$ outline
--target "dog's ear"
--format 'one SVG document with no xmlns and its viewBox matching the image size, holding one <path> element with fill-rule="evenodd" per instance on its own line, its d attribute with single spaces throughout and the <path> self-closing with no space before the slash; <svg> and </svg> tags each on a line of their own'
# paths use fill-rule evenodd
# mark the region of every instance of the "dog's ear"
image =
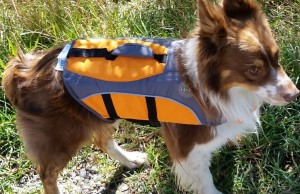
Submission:
<svg viewBox="0 0 300 194">
<path fill-rule="evenodd" d="M 207 0 L 198 0 L 198 16 L 200 28 L 200 33 L 203 34 L 215 34 L 219 32 L 221 30 L 225 28 L 226 23 L 222 12 L 219 7 L 215 6 L 211 4 L 207 3 Z"/>
<path fill-rule="evenodd" d="M 230 18 L 241 20 L 245 20 L 253 16 L 259 12 L 260 10 L 260 5 L 254 0 L 223 0 L 223 8 L 226 15 L 227 16 Z"/>
</svg>

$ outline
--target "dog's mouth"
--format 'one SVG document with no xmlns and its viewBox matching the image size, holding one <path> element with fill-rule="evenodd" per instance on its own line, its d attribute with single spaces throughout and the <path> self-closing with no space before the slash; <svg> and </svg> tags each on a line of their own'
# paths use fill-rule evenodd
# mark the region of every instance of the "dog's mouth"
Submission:
<svg viewBox="0 0 300 194">
<path fill-rule="evenodd" d="M 285 106 L 289 104 L 291 102 L 287 102 L 283 100 L 279 100 L 270 98 L 266 97 L 268 98 L 263 98 L 263 101 L 268 104 L 272 106 Z"/>
<path fill-rule="evenodd" d="M 285 106 L 289 104 L 295 100 L 298 96 L 299 94 L 299 90 L 296 91 L 292 93 L 281 93 L 274 95 L 272 95 L 262 96 L 264 102 L 270 104 L 270 105 L 279 106 Z"/>
</svg>

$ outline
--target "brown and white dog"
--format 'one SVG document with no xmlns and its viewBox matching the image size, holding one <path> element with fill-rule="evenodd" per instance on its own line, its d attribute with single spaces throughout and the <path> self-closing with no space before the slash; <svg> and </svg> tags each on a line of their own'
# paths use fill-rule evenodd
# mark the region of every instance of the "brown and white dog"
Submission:
<svg viewBox="0 0 300 194">
<path fill-rule="evenodd" d="M 162 132 L 170 155 L 173 161 L 173 168 L 181 188 L 190 190 L 196 193 L 202 193 L 209 194 L 220 193 L 214 186 L 212 176 L 209 169 L 211 153 L 227 142 L 244 133 L 255 131 L 259 122 L 259 108 L 264 103 L 275 105 L 285 105 L 292 101 L 298 96 L 299 92 L 279 63 L 279 49 L 274 40 L 266 19 L 259 5 L 253 0 L 224 0 L 220 6 L 210 4 L 203 0 L 198 1 L 198 26 L 190 39 L 185 40 L 186 44 L 178 54 L 178 62 L 181 75 L 193 93 L 200 101 L 201 106 L 211 118 L 221 114 L 226 119 L 225 123 L 216 127 L 162 123 Z M 91 140 L 111 156 L 130 168 L 138 167 L 146 161 L 146 155 L 138 152 L 128 152 L 119 147 L 112 138 L 111 129 L 111 124 L 103 121 L 85 109 L 72 98 L 65 89 L 62 80 L 62 73 L 55 70 L 58 55 L 63 48 L 58 48 L 49 52 L 38 54 L 21 55 L 9 62 L 3 76 L 3 85 L 6 96 L 16 109 L 18 129 L 24 141 L 27 153 L 36 166 L 46 193 L 51 194 L 58 193 L 57 180 L 59 173 L 82 145 Z"/>
</svg>

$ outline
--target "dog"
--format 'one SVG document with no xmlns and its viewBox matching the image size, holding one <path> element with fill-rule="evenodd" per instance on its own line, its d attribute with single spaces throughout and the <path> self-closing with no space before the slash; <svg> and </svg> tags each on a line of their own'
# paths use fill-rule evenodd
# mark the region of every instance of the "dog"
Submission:
<svg viewBox="0 0 300 194">
<path fill-rule="evenodd" d="M 196 193 L 211 194 L 220 193 L 214 185 L 212 176 L 209 169 L 211 153 L 222 146 L 229 140 L 234 140 L 236 136 L 255 131 L 259 122 L 259 109 L 264 103 L 280 106 L 286 105 L 297 98 L 299 91 L 285 72 L 279 62 L 279 50 L 259 4 L 253 0 L 225 0 L 219 5 L 209 3 L 204 0 L 198 0 L 198 25 L 188 39 L 180 40 L 183 44 L 175 50 L 177 70 L 186 88 L 182 91 L 189 91 L 205 114 L 206 118 L 216 124 L 205 125 L 201 124 L 176 122 L 168 122 L 158 119 L 167 148 L 173 163 L 173 168 L 179 187 Z M 137 168 L 147 160 L 144 153 L 126 151 L 117 145 L 112 136 L 112 120 L 101 119 L 92 111 L 87 109 L 71 94 L 64 81 L 64 72 L 56 69 L 58 58 L 64 47 L 60 47 L 50 51 L 28 54 L 20 54 L 9 62 L 3 76 L 3 86 L 6 96 L 12 104 L 16 110 L 17 127 L 22 138 L 28 155 L 36 167 L 44 187 L 45 193 L 50 194 L 59 193 L 57 182 L 58 175 L 68 162 L 84 144 L 91 141 L 122 164 L 130 168 Z"/>
</svg>

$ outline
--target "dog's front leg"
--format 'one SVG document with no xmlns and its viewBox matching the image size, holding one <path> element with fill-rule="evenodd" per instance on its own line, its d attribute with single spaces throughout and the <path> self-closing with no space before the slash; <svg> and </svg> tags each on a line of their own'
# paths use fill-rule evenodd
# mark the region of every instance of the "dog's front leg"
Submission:
<svg viewBox="0 0 300 194">
<path fill-rule="evenodd" d="M 195 145 L 191 151 L 186 159 L 182 159 L 173 162 L 173 169 L 176 175 L 179 186 L 183 188 L 183 189 L 187 189 L 192 191 L 198 194 L 218 194 L 222 193 L 218 191 L 214 185 L 212 175 L 209 168 L 210 166 L 211 153 L 205 150 L 205 145 Z"/>
<path fill-rule="evenodd" d="M 180 124 L 168 123 L 162 123 L 162 133 L 170 155 L 173 161 L 173 169 L 176 175 L 178 186 L 185 190 L 188 189 L 195 192 L 199 194 L 219 194 L 219 192 L 214 185 L 211 173 L 209 167 L 210 166 L 211 152 L 218 148 L 222 142 L 214 137 L 214 129 L 210 127 L 206 126 L 184 125 Z"/>
</svg>

